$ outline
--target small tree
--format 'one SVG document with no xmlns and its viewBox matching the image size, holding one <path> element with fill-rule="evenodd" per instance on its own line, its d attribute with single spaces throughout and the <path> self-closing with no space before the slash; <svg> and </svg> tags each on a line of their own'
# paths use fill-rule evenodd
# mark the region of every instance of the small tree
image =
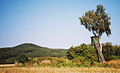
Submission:
<svg viewBox="0 0 120 73">
<path fill-rule="evenodd" d="M 84 25 L 86 29 L 88 29 L 91 33 L 91 30 L 94 36 L 91 37 L 92 44 L 94 47 L 95 48 L 98 50 L 99 61 L 103 63 L 104 62 L 105 62 L 104 58 L 102 54 L 102 46 L 100 44 L 99 40 L 102 34 L 105 33 L 106 33 L 107 37 L 108 36 L 111 34 L 111 30 L 109 26 L 110 24 L 111 26 L 110 20 L 110 16 L 109 18 L 108 14 L 105 13 L 105 8 L 101 5 L 97 5 L 97 9 L 94 11 L 95 10 L 91 10 L 85 13 L 85 15 L 83 15 L 83 16 L 79 18 L 81 22 L 81 25 Z"/>
<path fill-rule="evenodd" d="M 69 48 L 67 54 L 67 58 L 71 60 L 74 59 L 72 60 L 76 59 L 82 63 L 82 64 L 86 62 L 88 63 L 88 62 L 92 64 L 94 62 L 98 62 L 98 56 L 97 58 L 96 48 L 95 50 L 92 46 L 84 44 L 82 44 L 79 46 Z"/>
<path fill-rule="evenodd" d="M 19 63 L 23 63 L 28 62 L 28 57 L 26 55 L 22 54 L 21 54 L 17 57 L 16 61 Z"/>
</svg>

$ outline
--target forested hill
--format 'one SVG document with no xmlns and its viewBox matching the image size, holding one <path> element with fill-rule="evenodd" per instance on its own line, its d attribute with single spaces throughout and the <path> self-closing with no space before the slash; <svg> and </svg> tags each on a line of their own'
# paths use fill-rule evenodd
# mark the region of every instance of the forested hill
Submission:
<svg viewBox="0 0 120 73">
<path fill-rule="evenodd" d="M 46 47 L 42 47 L 35 44 L 29 43 L 23 43 L 25 44 L 21 44 L 14 47 L 4 48 L 0 48 L 0 63 L 9 63 L 7 62 L 12 63 L 16 60 L 15 59 L 20 55 L 24 55 L 23 54 L 27 56 L 28 57 L 46 57 L 50 56 L 51 57 L 61 57 L 66 56 L 67 49 L 51 49 Z"/>
</svg>

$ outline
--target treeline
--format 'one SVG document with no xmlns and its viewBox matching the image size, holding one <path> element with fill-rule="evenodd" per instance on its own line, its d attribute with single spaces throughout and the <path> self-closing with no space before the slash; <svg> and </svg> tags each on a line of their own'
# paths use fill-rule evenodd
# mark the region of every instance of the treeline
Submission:
<svg viewBox="0 0 120 73">
<path fill-rule="evenodd" d="M 42 47 L 34 44 L 28 43 L 24 43 L 26 44 L 22 44 L 14 47 L 6 48 L 0 48 L 0 64 L 5 63 L 15 63 L 16 60 L 19 56 L 24 55 L 27 57 L 61 57 L 66 56 L 67 49 L 51 49 L 46 47 Z"/>
<path fill-rule="evenodd" d="M 89 64 L 87 63 L 93 64 L 94 62 L 98 62 L 98 59 L 97 50 L 92 47 L 91 45 L 82 44 L 79 46 L 73 47 L 73 46 L 68 49 L 67 54 L 67 58 L 71 60 L 77 60 L 81 62 L 81 63 L 85 63 Z M 120 59 L 120 46 L 114 45 L 113 45 L 110 43 L 104 43 L 106 44 L 102 44 L 103 51 L 103 55 L 104 55 L 106 61 L 118 59 Z"/>
<path fill-rule="evenodd" d="M 116 59 L 120 59 L 120 46 L 116 45 L 112 45 L 112 43 L 108 43 L 110 42 L 103 44 L 103 54 L 105 58 L 106 61 Z"/>
</svg>

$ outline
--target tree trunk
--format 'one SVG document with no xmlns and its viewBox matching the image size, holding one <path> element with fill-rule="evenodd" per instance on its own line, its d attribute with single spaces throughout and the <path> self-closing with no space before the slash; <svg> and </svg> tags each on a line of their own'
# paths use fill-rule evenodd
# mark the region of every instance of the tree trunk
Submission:
<svg viewBox="0 0 120 73">
<path fill-rule="evenodd" d="M 99 37 L 93 36 L 91 38 L 91 45 L 96 49 L 97 49 L 98 58 L 100 63 L 105 63 L 105 61 L 104 57 L 102 53 L 102 46 L 99 41 Z"/>
</svg>

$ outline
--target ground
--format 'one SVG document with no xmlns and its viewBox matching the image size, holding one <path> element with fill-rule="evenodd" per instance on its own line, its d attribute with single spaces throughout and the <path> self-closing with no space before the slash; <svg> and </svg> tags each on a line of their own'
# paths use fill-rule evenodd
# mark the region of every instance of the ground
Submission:
<svg viewBox="0 0 120 73">
<path fill-rule="evenodd" d="M 53 67 L 28 67 L 30 68 L 24 67 L 10 67 L 6 68 L 0 68 L 0 73 L 120 73 L 120 69 L 112 68 L 105 68 L 101 67 L 103 68 L 98 67 L 100 68 L 97 67 L 93 68 L 95 67 L 90 68 L 80 67 L 68 68 L 70 67 L 59 67 L 61 68 Z"/>
</svg>

